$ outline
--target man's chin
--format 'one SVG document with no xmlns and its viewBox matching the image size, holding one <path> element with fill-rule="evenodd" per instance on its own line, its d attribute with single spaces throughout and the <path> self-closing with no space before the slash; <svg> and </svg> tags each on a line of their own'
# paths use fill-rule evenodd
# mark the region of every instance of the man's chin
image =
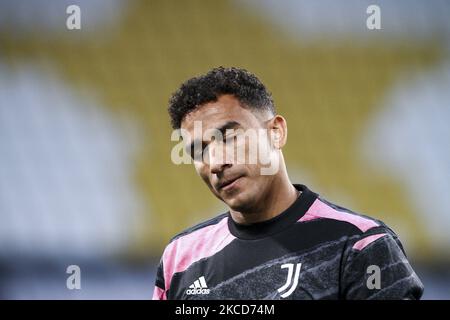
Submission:
<svg viewBox="0 0 450 320">
<path fill-rule="evenodd" d="M 234 196 L 235 197 L 231 196 L 229 198 L 225 198 L 224 201 L 230 209 L 231 209 L 238 212 L 248 212 L 251 206 L 250 201 L 244 199 L 243 194 L 239 194 Z"/>
</svg>

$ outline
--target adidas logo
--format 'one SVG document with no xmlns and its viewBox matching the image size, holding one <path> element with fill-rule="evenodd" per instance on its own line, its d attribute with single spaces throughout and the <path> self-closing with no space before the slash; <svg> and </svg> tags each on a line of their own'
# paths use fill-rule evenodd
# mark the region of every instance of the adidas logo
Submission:
<svg viewBox="0 0 450 320">
<path fill-rule="evenodd" d="M 201 276 L 198 280 L 194 281 L 194 283 L 188 287 L 190 288 L 186 290 L 186 293 L 187 295 L 208 294 L 210 293 L 210 289 L 208 289 L 204 276 Z"/>
</svg>

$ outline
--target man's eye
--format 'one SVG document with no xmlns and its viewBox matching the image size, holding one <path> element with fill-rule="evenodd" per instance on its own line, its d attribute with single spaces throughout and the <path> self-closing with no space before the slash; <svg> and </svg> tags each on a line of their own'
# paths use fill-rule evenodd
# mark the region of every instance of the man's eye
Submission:
<svg viewBox="0 0 450 320">
<path fill-rule="evenodd" d="M 225 137 L 224 138 L 223 142 L 227 143 L 231 142 L 235 142 L 237 138 L 237 135 L 229 135 Z"/>
<path fill-rule="evenodd" d="M 208 145 L 204 143 L 200 146 L 194 146 L 191 148 L 191 152 L 190 154 L 193 159 L 196 160 L 202 161 L 204 153 L 207 152 Z"/>
</svg>

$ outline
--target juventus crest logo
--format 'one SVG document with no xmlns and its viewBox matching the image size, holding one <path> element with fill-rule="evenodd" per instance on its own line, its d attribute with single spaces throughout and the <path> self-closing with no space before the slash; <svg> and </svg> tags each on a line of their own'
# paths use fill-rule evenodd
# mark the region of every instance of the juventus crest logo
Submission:
<svg viewBox="0 0 450 320">
<path fill-rule="evenodd" d="M 282 298 L 285 298 L 289 296 L 293 293 L 297 286 L 301 267 L 301 263 L 297 263 L 295 266 L 293 263 L 289 263 L 281 265 L 281 269 L 288 268 L 288 274 L 286 283 L 281 287 L 277 290 Z M 294 271 L 294 265 L 295 267 L 295 274 Z"/>
</svg>

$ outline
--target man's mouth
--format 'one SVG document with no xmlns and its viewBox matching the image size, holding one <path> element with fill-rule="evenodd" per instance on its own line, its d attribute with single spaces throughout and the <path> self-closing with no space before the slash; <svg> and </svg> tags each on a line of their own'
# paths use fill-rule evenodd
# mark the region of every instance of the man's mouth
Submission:
<svg viewBox="0 0 450 320">
<path fill-rule="evenodd" d="M 225 191 L 230 190 L 235 186 L 239 179 L 243 177 L 244 176 L 240 176 L 230 179 L 228 179 L 224 181 L 219 183 L 218 188 L 220 190 L 221 190 Z"/>
</svg>

